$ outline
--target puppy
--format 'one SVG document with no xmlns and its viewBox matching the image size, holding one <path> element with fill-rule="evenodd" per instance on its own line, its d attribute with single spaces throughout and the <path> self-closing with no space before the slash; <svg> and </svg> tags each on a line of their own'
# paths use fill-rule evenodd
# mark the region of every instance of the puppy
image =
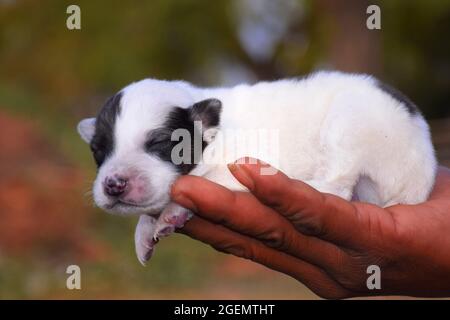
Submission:
<svg viewBox="0 0 450 320">
<path fill-rule="evenodd" d="M 348 200 L 352 199 L 371 203 L 384 207 L 396 204 L 416 204 L 426 200 L 434 184 L 437 164 L 428 126 L 415 104 L 398 91 L 367 75 L 347 74 L 336 72 L 317 72 L 305 78 L 263 82 L 252 85 L 244 84 L 229 88 L 200 88 L 182 81 L 166 81 L 147 79 L 130 84 L 108 100 L 96 117 L 82 120 L 78 126 L 78 133 L 90 146 L 99 171 L 92 189 L 95 203 L 107 212 L 125 215 L 140 214 L 135 236 L 136 250 L 139 261 L 144 264 L 150 257 L 159 238 L 168 235 L 187 221 L 192 213 L 170 201 L 169 195 L 171 184 L 181 175 L 189 174 L 202 176 L 233 190 L 245 190 L 228 171 L 226 164 L 244 156 L 258 158 L 278 168 L 292 178 L 301 180 L 322 192 L 334 194 Z"/>
</svg>

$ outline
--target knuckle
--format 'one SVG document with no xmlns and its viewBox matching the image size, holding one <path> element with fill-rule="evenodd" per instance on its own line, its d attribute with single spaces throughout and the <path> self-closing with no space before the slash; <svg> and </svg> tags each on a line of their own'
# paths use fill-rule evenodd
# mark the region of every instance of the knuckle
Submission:
<svg viewBox="0 0 450 320">
<path fill-rule="evenodd" d="M 283 205 L 281 199 L 286 199 L 286 190 L 290 188 L 290 184 L 289 181 L 284 180 L 282 176 L 277 175 L 273 176 L 269 176 L 263 180 L 261 180 L 259 184 L 256 184 L 255 188 L 256 192 L 259 196 L 264 198 L 265 203 L 270 206 L 276 208 Z"/>
<path fill-rule="evenodd" d="M 228 216 L 224 215 L 226 214 L 221 214 L 221 215 L 216 217 L 215 222 L 220 225 L 228 226 L 229 224 L 229 220 Z"/>
<path fill-rule="evenodd" d="M 286 240 L 287 237 L 285 231 L 278 229 L 276 229 L 271 231 L 264 237 L 265 239 L 265 244 L 270 247 L 276 249 L 280 250 L 285 249 L 286 245 L 287 245 Z"/>
<path fill-rule="evenodd" d="M 347 270 L 339 272 L 340 273 L 336 275 L 336 279 L 340 285 L 344 288 L 353 292 L 363 292 L 368 288 L 366 283 L 368 274 L 362 268 L 358 270 L 351 270 L 353 271 Z"/>
<path fill-rule="evenodd" d="M 317 221 L 312 221 L 312 219 L 303 219 L 295 223 L 296 228 L 303 234 L 312 236 L 321 237 L 325 235 L 325 229 L 322 223 L 321 223 Z"/>
<path fill-rule="evenodd" d="M 386 259 L 373 254 L 370 251 L 366 253 L 354 252 L 347 249 L 346 252 L 348 256 L 338 269 L 336 273 L 336 278 L 342 286 L 353 292 L 367 292 L 367 281 L 371 274 L 368 270 L 368 266 L 374 265 L 379 266 L 381 270 L 384 270 L 388 263 Z M 381 275 L 385 278 L 384 271 Z"/>
<path fill-rule="evenodd" d="M 251 259 L 252 256 L 250 248 L 248 245 L 240 243 L 216 243 L 218 244 L 213 244 L 212 247 L 218 251 L 223 253 L 235 255 L 235 256 L 248 259 Z"/>
</svg>

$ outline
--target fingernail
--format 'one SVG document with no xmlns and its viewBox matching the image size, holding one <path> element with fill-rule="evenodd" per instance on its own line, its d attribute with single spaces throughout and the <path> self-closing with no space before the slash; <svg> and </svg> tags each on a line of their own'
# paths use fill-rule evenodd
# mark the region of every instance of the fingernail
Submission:
<svg viewBox="0 0 450 320">
<path fill-rule="evenodd" d="M 173 195 L 173 200 L 178 203 L 183 207 L 190 210 L 195 211 L 197 211 L 197 209 L 195 205 L 192 201 L 192 200 L 187 197 L 183 194 L 182 193 L 178 193 Z"/>
<path fill-rule="evenodd" d="M 227 164 L 230 171 L 239 181 L 240 182 L 250 190 L 254 190 L 254 184 L 253 180 L 243 167 L 240 164 L 236 163 Z"/>
</svg>

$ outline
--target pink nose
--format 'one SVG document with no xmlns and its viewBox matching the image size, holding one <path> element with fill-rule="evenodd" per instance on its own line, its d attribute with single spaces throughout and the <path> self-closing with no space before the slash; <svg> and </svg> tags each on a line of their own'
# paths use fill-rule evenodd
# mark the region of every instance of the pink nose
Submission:
<svg viewBox="0 0 450 320">
<path fill-rule="evenodd" d="M 114 197 L 118 197 L 122 195 L 126 190 L 128 185 L 128 181 L 126 178 L 120 177 L 107 177 L 104 182 L 104 192 L 108 195 Z"/>
</svg>

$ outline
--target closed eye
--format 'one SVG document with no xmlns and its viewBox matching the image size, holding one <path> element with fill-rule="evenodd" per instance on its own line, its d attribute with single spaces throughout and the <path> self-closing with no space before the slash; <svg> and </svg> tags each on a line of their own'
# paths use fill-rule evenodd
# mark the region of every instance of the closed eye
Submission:
<svg viewBox="0 0 450 320">
<path fill-rule="evenodd" d="M 148 136 L 148 138 L 145 144 L 146 149 L 152 149 L 155 147 L 162 147 L 164 144 L 171 143 L 171 135 L 170 131 L 169 131 L 164 128 L 160 128 L 162 129 L 157 129 L 152 131 Z"/>
<path fill-rule="evenodd" d="M 149 150 L 156 148 L 158 148 L 168 143 L 171 143 L 170 137 L 168 137 L 164 139 L 152 139 L 146 142 L 145 145 L 146 149 Z"/>
<path fill-rule="evenodd" d="M 156 145 L 162 143 L 164 143 L 170 141 L 170 137 L 160 137 L 157 139 L 152 139 L 148 141 L 147 140 L 147 144 L 152 145 Z"/>
<path fill-rule="evenodd" d="M 105 156 L 105 152 L 101 149 L 97 143 L 92 143 L 90 147 L 94 157 L 95 163 L 96 161 L 97 166 L 99 166 L 103 163 Z"/>
</svg>

